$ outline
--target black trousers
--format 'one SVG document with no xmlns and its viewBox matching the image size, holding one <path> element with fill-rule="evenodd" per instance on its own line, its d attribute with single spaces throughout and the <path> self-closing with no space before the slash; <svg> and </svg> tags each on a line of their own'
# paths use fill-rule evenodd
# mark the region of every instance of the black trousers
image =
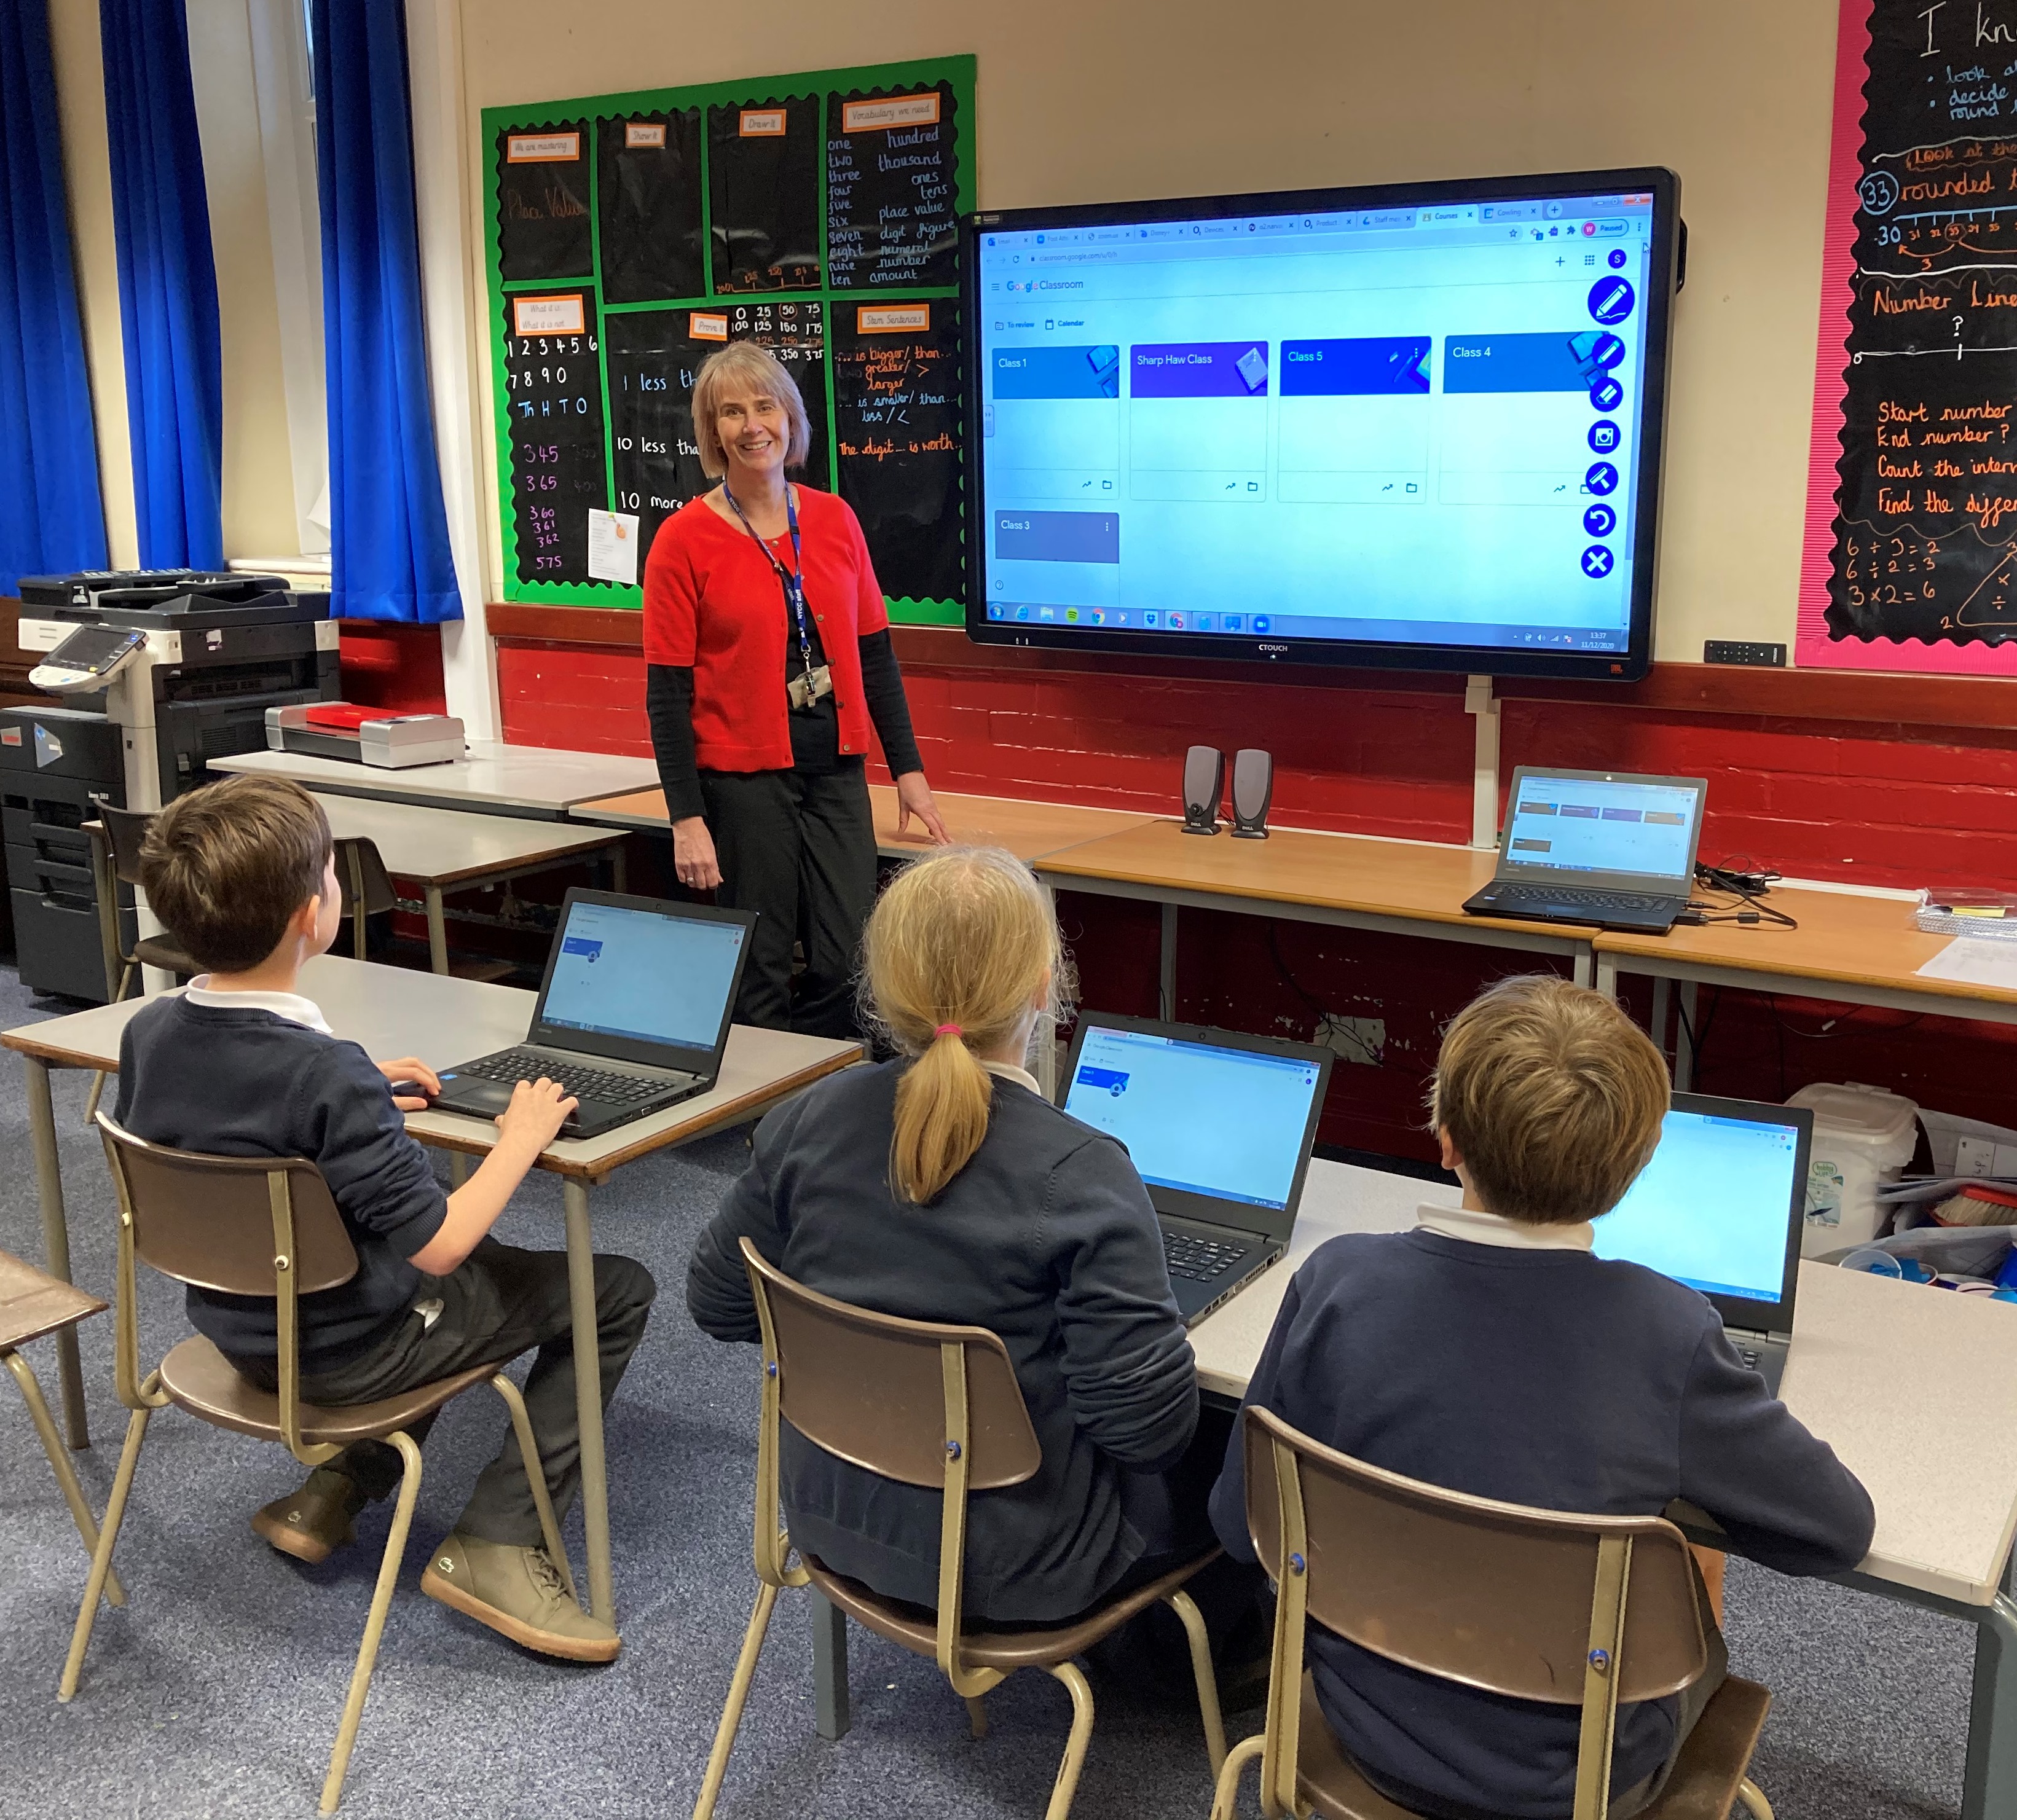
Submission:
<svg viewBox="0 0 2017 1820">
<path fill-rule="evenodd" d="M 735 1021 L 753 1025 L 843 1039 L 858 1034 L 854 1008 L 854 975 L 861 932 L 875 899 L 877 849 L 864 768 L 858 759 L 844 760 L 835 772 L 809 773 L 791 769 L 750 773 L 700 772 L 706 818 L 723 878 L 716 902 L 759 914 L 740 989 Z M 803 950 L 805 968 L 793 986 L 794 942 Z"/>
<path fill-rule="evenodd" d="M 514 1248 L 485 1237 L 453 1273 L 425 1281 L 415 1310 L 391 1340 L 331 1371 L 301 1375 L 302 1400 L 331 1408 L 368 1403 L 480 1364 L 504 1361 L 538 1347 L 522 1392 L 557 1519 L 564 1519 L 580 1487 L 579 1438 L 566 1254 Z M 644 1332 L 656 1288 L 645 1267 L 622 1256 L 598 1255 L 594 1260 L 601 1393 L 606 1407 Z M 507 1422 L 504 1445 L 482 1474 L 456 1528 L 483 1540 L 517 1546 L 536 1546 L 543 1537 L 518 1443 Z M 375 1501 L 389 1495 L 404 1469 L 398 1451 L 381 1440 L 354 1443 L 329 1463 Z M 271 1361 L 234 1361 L 241 1375 L 269 1392 L 276 1387 Z M 408 1430 L 417 1443 L 423 1441 L 435 1418 L 428 1417 Z M 436 1300 L 442 1307 L 431 1323 L 425 1317 Z"/>
</svg>

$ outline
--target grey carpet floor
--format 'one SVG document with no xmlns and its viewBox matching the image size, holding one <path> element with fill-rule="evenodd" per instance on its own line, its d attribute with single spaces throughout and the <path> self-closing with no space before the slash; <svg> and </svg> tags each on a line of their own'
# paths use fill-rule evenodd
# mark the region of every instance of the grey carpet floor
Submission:
<svg viewBox="0 0 2017 1820">
<path fill-rule="evenodd" d="M 630 1168 L 593 1198 L 597 1244 L 646 1262 L 662 1285 L 659 1308 L 608 1420 L 616 1581 L 626 1649 L 611 1667 L 574 1669 L 532 1657 L 417 1592 L 423 1550 L 446 1530 L 504 1427 L 496 1400 L 471 1394 L 446 1412 L 429 1444 L 416 1523 L 341 1810 L 355 1820 L 459 1814 L 529 1820 L 690 1813 L 754 1591 L 749 1551 L 756 1355 L 701 1336 L 684 1310 L 684 1258 L 745 1152 L 734 1133 Z M 362 1520 L 360 1545 L 310 1570 L 272 1553 L 247 1528 L 249 1514 L 299 1476 L 283 1452 L 203 1427 L 171 1409 L 154 1418 L 118 1551 L 130 1605 L 102 1613 L 77 1700 L 53 1697 L 87 1563 L 18 1398 L 0 1387 L 0 1815 L 47 1820 L 257 1820 L 313 1812 L 388 1519 L 382 1506 Z M 1777 1696 L 1753 1772 L 1786 1820 L 1921 1820 L 1957 1812 L 1973 1638 L 1961 1624 L 1831 1586 L 1791 1582 L 1733 1562 L 1727 1625 L 1734 1667 Z M 817 1737 L 803 1599 L 782 1597 L 719 1811 L 727 1820 L 930 1814 L 951 1820 L 1024 1820 L 1042 1813 L 1070 1716 L 1065 1690 L 1042 1675 L 1021 1675 L 989 1697 L 991 1735 L 972 1742 L 962 1706 L 932 1667 L 857 1631 L 851 1649 L 855 1729 L 837 1745 Z M 1195 1718 L 1100 1686 L 1099 1721 L 1076 1808 L 1082 1816 L 1206 1815 L 1207 1763 Z M 56 1077 L 77 1279 L 109 1296 L 113 1274 L 110 1191 L 99 1147 L 81 1119 L 88 1076 Z M 42 1257 L 19 1058 L 0 1055 L 0 1248 Z M 95 1445 L 77 1461 L 89 1498 L 103 1510 L 122 1434 L 107 1315 L 81 1334 Z M 498 1229 L 514 1243 L 561 1246 L 561 1196 L 551 1177 L 534 1177 Z M 156 1358 L 182 1333 L 177 1294 L 157 1280 L 143 1290 L 143 1356 Z M 69 1008 L 29 999 L 12 972 L 0 971 L 0 1029 Z M 52 1348 L 39 1342 L 29 1353 L 54 1402 Z"/>
</svg>

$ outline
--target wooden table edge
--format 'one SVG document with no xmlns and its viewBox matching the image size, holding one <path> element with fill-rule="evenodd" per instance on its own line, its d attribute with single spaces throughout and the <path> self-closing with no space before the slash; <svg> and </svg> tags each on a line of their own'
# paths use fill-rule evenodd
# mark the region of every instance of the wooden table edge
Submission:
<svg viewBox="0 0 2017 1820">
<path fill-rule="evenodd" d="M 35 1026 L 29 1025 L 0 1033 L 0 1046 L 53 1067 L 78 1068 L 114 1073 L 117 1072 L 116 1057 L 109 1061 L 51 1044 L 34 1043 L 31 1035 Z"/>
<path fill-rule="evenodd" d="M 640 1157 L 702 1137 L 746 1117 L 751 1109 L 768 1105 L 863 1059 L 865 1051 L 857 1043 L 846 1051 L 804 1067 L 710 1109 L 705 1117 L 666 1129 L 612 1154 L 590 1162 L 543 1151 L 533 1166 L 536 1169 L 599 1185 L 622 1166 Z M 416 1141 L 431 1148 L 478 1155 L 489 1155 L 496 1141 L 415 1129 L 409 1126 L 409 1133 Z"/>
<path fill-rule="evenodd" d="M 604 851 L 619 845 L 626 831 L 606 825 L 597 831 L 597 838 L 578 841 L 557 847 L 454 870 L 433 874 L 410 873 L 387 864 L 388 875 L 440 887 L 479 881 L 508 870 L 547 866 Z M 583 832 L 588 833 L 595 825 L 583 824 Z M 555 827 L 564 827 L 568 824 L 556 821 Z"/>
</svg>

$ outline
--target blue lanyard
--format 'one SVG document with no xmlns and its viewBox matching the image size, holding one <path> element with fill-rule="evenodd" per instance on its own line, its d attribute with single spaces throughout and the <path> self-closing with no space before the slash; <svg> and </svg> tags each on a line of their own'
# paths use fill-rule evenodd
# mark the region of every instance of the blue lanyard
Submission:
<svg viewBox="0 0 2017 1820">
<path fill-rule="evenodd" d="M 788 570 L 757 532 L 723 480 L 723 494 L 745 530 L 771 565 L 783 587 L 786 602 L 795 618 L 803 671 L 809 679 L 813 669 L 803 578 L 803 560 L 798 518 L 788 485 L 786 489 L 787 514 L 795 566 Z"/>
</svg>

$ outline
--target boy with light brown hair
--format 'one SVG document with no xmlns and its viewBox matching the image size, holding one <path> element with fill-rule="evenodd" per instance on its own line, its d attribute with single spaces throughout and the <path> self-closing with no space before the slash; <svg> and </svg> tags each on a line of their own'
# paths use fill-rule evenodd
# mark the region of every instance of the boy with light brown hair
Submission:
<svg viewBox="0 0 2017 1820">
<path fill-rule="evenodd" d="M 1461 1205 L 1424 1204 L 1412 1232 L 1340 1236 L 1319 1248 L 1293 1279 L 1247 1397 L 1325 1444 L 1373 1465 L 1467 1494 L 1579 1514 L 1649 1515 L 1684 1497 L 1721 1522 L 1734 1550 L 1787 1573 L 1828 1575 L 1852 1569 L 1868 1550 L 1874 1515 L 1863 1487 L 1741 1361 L 1706 1298 L 1651 1270 L 1594 1256 L 1593 1222 L 1614 1208 L 1654 1153 L 1670 1095 L 1664 1058 L 1613 1001 L 1551 975 L 1502 979 L 1459 1014 L 1446 1030 L 1429 1101 L 1444 1162 L 1462 1184 Z M 1387 1660 L 1312 1625 L 1308 1649 L 1322 1712 L 1366 1779 L 1395 1802 L 1432 1820 L 1563 1820 L 1572 1810 L 1579 1709 L 1533 1704 L 1467 1688 Z M 1688 1731 L 1727 1670 L 1720 1634 L 1712 1634 L 1708 1672 L 1680 1696 L 1619 1710 L 1610 1813 L 1626 1820 L 1658 1797 Z M 1252 1560 L 1238 1433 L 1212 1497 L 1214 1525 L 1230 1555 Z"/>
<path fill-rule="evenodd" d="M 332 1032 L 316 1004 L 298 991 L 301 969 L 334 942 L 341 911 L 331 835 L 320 804 L 290 780 L 239 775 L 180 797 L 150 824 L 142 853 L 143 881 L 152 910 L 205 972 L 135 1015 L 122 1036 L 116 1123 L 141 1139 L 202 1154 L 307 1158 L 320 1169 L 357 1254 L 358 1270 L 347 1283 L 300 1299 L 298 1337 L 302 1400 L 332 1408 L 361 1404 L 538 1348 L 523 1393 L 556 1515 L 564 1516 L 580 1483 L 571 1313 L 566 1255 L 502 1245 L 489 1231 L 576 1103 L 551 1081 L 518 1083 L 491 1151 L 464 1185 L 447 1194 L 402 1119 L 440 1084 L 417 1058 L 377 1062 Z M 516 1441 L 507 1437 L 451 1533 L 432 1552 L 421 1589 L 525 1647 L 570 1660 L 608 1661 L 620 1646 L 614 1626 L 580 1609 L 541 1544 L 537 1513 Z M 403 1467 L 384 1442 L 355 1443 L 251 1520 L 274 1548 L 313 1563 L 354 1539 L 353 1519 L 365 1503 L 389 1496 Z M 190 1287 L 187 1315 L 250 1382 L 270 1393 L 276 1386 L 276 1303 Z M 606 1404 L 642 1333 L 655 1287 L 644 1267 L 619 1256 L 594 1259 L 602 1389 Z M 395 1082 L 419 1088 L 395 1099 Z M 409 1431 L 423 1440 L 431 1417 Z"/>
</svg>

